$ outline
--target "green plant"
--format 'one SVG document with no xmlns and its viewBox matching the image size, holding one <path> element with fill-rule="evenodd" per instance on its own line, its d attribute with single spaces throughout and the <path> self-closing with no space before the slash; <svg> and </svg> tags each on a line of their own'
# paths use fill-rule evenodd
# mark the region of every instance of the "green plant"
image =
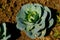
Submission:
<svg viewBox="0 0 60 40">
<path fill-rule="evenodd" d="M 60 38 L 60 33 L 56 28 L 54 31 L 54 37 L 56 38 Z"/>
<path fill-rule="evenodd" d="M 7 32 L 6 27 L 6 23 L 2 23 L 1 25 L 0 23 L 0 40 L 6 40 L 12 36 L 10 35 L 8 35 Z"/>
<path fill-rule="evenodd" d="M 54 18 L 52 18 L 52 15 L 50 9 L 48 7 L 38 4 L 25 4 L 27 5 L 23 5 L 21 9 L 21 11 L 20 9 L 16 17 L 17 25 L 16 25 L 18 29 L 23 30 L 26 32 L 27 36 L 28 36 L 33 39 L 37 37 L 41 37 L 40 38 L 45 36 L 46 32 L 48 28 L 52 27 L 52 26 L 54 23 Z"/>
<path fill-rule="evenodd" d="M 4 39 L 6 36 L 6 24 L 4 23 L 2 24 L 0 24 L 0 39 Z"/>
</svg>

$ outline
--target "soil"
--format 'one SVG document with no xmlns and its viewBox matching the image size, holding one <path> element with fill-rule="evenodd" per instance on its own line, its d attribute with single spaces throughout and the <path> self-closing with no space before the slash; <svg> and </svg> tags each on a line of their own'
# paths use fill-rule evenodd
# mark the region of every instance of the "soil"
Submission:
<svg viewBox="0 0 60 40">
<path fill-rule="evenodd" d="M 47 6 L 53 9 L 56 9 L 57 11 L 60 11 L 60 0 L 0 0 L 0 23 L 2 23 L 2 22 L 10 22 L 10 23 L 16 23 L 16 15 L 21 8 L 25 4 L 27 4 L 27 3 L 38 3 Z M 19 37 L 17 40 L 60 40 L 58 38 L 55 38 L 53 36 L 51 36 L 53 34 L 53 31 L 51 31 L 51 33 L 50 33 L 51 35 L 49 35 L 46 37 L 40 39 L 41 38 L 31 39 L 23 31 L 21 31 L 21 37 Z M 59 28 L 60 28 L 60 26 L 57 27 L 57 29 L 59 29 L 60 30 Z M 59 25 L 60 25 L 60 24 Z M 55 27 L 56 28 L 56 27 Z M 53 29 L 54 29 L 54 28 Z"/>
</svg>

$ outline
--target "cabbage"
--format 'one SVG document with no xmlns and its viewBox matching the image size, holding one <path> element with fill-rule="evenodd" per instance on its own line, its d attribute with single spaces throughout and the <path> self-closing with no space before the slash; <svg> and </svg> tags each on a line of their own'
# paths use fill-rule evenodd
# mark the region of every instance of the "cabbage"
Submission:
<svg viewBox="0 0 60 40">
<path fill-rule="evenodd" d="M 52 27 L 52 26 L 54 23 L 54 18 L 52 18 L 51 10 L 47 7 L 40 4 L 34 4 L 30 3 L 32 4 L 26 4 L 22 6 L 21 10 L 19 10 L 19 12 L 17 14 L 16 19 L 17 25 L 16 25 L 19 30 L 22 30 L 26 32 L 24 33 L 28 34 L 26 35 L 33 39 L 37 37 L 39 37 L 40 38 L 45 36 L 46 34 L 47 29 L 51 27 Z"/>
<path fill-rule="evenodd" d="M 4 23 L 0 24 L 0 40 L 6 40 L 12 36 L 10 35 L 7 36 L 6 24 L 7 23 Z"/>
</svg>

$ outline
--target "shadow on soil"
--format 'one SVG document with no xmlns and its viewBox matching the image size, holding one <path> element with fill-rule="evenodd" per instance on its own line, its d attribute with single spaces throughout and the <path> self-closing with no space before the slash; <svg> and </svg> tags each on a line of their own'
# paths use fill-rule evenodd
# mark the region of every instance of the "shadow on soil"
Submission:
<svg viewBox="0 0 60 40">
<path fill-rule="evenodd" d="M 52 27 L 47 29 L 46 31 L 47 31 L 45 36 L 49 35 L 53 27 L 54 28 L 55 27 L 57 18 L 56 16 L 57 14 L 57 10 L 55 9 L 50 8 L 52 15 L 52 16 L 54 19 L 54 23 Z M 48 24 L 48 23 L 47 22 L 47 24 Z"/>
<path fill-rule="evenodd" d="M 6 23 L 6 26 L 8 31 L 6 32 L 9 32 L 11 34 L 11 38 L 7 39 L 10 40 L 15 40 L 21 36 L 20 32 L 21 31 L 16 28 L 16 23 L 14 24 L 10 23 Z"/>
</svg>

